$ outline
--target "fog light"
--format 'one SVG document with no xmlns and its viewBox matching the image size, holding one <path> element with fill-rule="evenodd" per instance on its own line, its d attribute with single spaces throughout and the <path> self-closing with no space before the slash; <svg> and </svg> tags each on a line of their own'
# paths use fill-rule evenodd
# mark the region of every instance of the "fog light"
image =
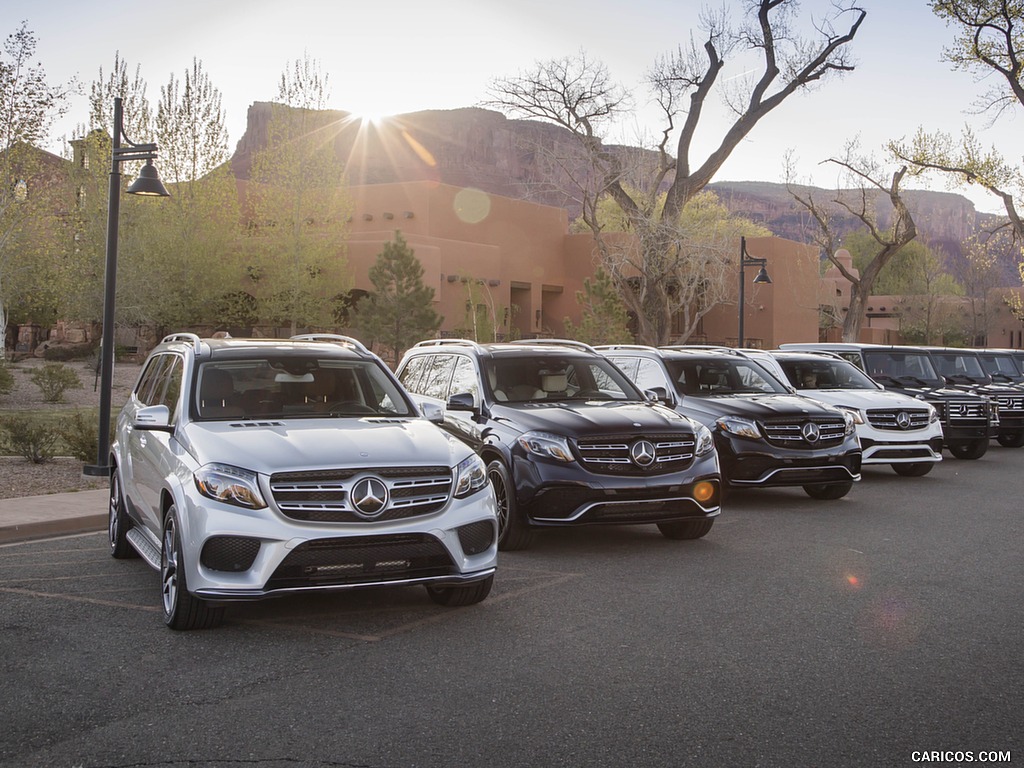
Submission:
<svg viewBox="0 0 1024 768">
<path fill-rule="evenodd" d="M 707 502 L 714 498 L 717 489 L 713 483 L 706 481 L 702 481 L 695 484 L 693 488 L 693 498 L 699 502 Z"/>
</svg>

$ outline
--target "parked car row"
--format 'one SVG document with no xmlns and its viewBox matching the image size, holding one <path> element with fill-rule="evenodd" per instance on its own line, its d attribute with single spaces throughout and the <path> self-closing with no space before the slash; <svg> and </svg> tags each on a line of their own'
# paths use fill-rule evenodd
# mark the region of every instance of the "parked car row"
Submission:
<svg viewBox="0 0 1024 768">
<path fill-rule="evenodd" d="M 354 338 L 309 334 L 286 340 L 206 339 L 184 333 L 168 336 L 152 351 L 118 420 L 110 455 L 109 545 L 114 558 L 141 557 L 161 574 L 164 620 L 171 629 L 211 628 L 221 621 L 226 603 L 295 593 L 388 585 L 423 585 L 434 602 L 448 606 L 471 605 L 488 597 L 500 550 L 525 549 L 543 528 L 603 524 L 654 524 L 667 539 L 696 539 L 709 534 L 730 488 L 801 487 L 810 497 L 832 501 L 849 493 L 864 464 L 889 464 L 901 476 L 925 476 L 947 448 L 957 458 L 979 458 L 993 436 L 1006 446 L 1024 443 L 1024 374 L 1011 353 L 954 356 L 944 380 L 931 363 L 947 351 L 887 347 L 807 345 L 771 352 L 700 347 L 591 346 L 553 339 L 487 344 L 457 339 L 427 339 L 407 351 L 394 372 Z"/>
</svg>

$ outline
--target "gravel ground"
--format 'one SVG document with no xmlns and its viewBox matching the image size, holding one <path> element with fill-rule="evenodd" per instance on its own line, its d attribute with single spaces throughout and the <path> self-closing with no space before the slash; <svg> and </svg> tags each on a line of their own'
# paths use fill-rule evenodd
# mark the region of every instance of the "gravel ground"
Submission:
<svg viewBox="0 0 1024 768">
<path fill-rule="evenodd" d="M 59 457 L 43 464 L 34 464 L 19 456 L 1 455 L 0 460 L 0 499 L 101 488 L 107 486 L 103 478 L 87 477 L 82 474 L 83 461 L 69 457 Z M 7 364 L 13 375 L 15 386 L 10 393 L 0 396 L 0 418 L 26 410 L 61 410 L 76 407 L 99 409 L 99 384 L 93 362 L 75 361 L 64 363 L 77 374 L 82 384 L 81 388 L 65 390 L 64 403 L 56 404 L 45 403 L 39 389 L 30 378 L 33 371 L 46 364 L 43 360 L 34 358 Z M 140 365 L 135 363 L 119 363 L 115 366 L 111 400 L 112 413 L 118 411 L 130 392 L 140 371 Z M 0 453 L 9 454 L 11 449 L 0 444 Z"/>
</svg>

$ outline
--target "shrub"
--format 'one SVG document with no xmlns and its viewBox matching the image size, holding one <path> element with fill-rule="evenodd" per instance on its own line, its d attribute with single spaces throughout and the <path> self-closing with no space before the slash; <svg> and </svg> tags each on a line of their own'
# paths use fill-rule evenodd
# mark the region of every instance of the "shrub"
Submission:
<svg viewBox="0 0 1024 768">
<path fill-rule="evenodd" d="M 14 377 L 6 365 L 0 360 L 0 395 L 4 395 L 9 393 L 13 390 L 14 384 Z"/>
<path fill-rule="evenodd" d="M 64 392 L 68 389 L 75 389 L 82 388 L 82 383 L 78 375 L 69 367 L 61 363 L 48 363 L 31 373 L 31 379 L 41 390 L 45 403 L 58 403 L 63 402 Z"/>
<path fill-rule="evenodd" d="M 99 436 L 97 412 L 90 413 L 77 411 L 64 421 L 59 429 L 59 433 L 69 453 L 77 459 L 84 461 L 95 459 Z"/>
<path fill-rule="evenodd" d="M 55 447 L 60 437 L 58 430 L 40 421 L 23 416 L 10 416 L 0 420 L 0 433 L 5 438 L 5 442 L 19 455 L 36 464 L 42 464 L 52 459 L 55 454 Z"/>
</svg>

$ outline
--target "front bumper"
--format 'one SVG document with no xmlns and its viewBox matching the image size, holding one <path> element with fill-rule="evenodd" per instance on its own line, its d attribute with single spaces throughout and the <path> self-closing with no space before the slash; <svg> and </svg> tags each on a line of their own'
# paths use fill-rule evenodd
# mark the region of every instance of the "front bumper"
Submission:
<svg viewBox="0 0 1024 768">
<path fill-rule="evenodd" d="M 686 470 L 662 474 L 632 475 L 613 475 L 590 472 L 575 462 L 536 461 L 521 455 L 513 457 L 513 473 L 519 507 L 534 526 L 552 526 L 603 524 L 640 524 L 712 518 L 720 513 L 721 481 L 716 454 L 712 452 L 705 456 L 696 458 Z M 708 500 L 699 501 L 693 497 L 696 484 L 706 482 L 713 486 L 714 492 Z"/>
<path fill-rule="evenodd" d="M 331 591 L 386 585 L 432 584 L 445 587 L 484 579 L 495 573 L 497 558 L 497 526 L 494 493 L 489 486 L 463 499 L 452 498 L 440 511 L 425 515 L 378 522 L 305 522 L 286 517 L 276 506 L 268 488 L 263 488 L 270 507 L 250 511 L 214 501 L 186 487 L 183 511 L 179 511 L 183 551 L 189 591 L 202 598 L 219 601 L 250 600 L 300 592 Z"/>
<path fill-rule="evenodd" d="M 860 480 L 862 452 L 857 435 L 849 435 L 840 444 L 827 448 L 795 450 L 774 446 L 763 440 L 754 440 L 716 432 L 715 437 L 724 478 L 728 485 L 738 487 L 786 487 L 854 481 Z"/>
<path fill-rule="evenodd" d="M 906 463 L 918 463 L 937 462 L 942 460 L 943 435 L 941 425 L 934 421 L 928 428 L 904 431 L 879 429 L 868 424 L 857 424 L 857 432 L 863 453 L 862 464 L 868 465 Z"/>
</svg>

